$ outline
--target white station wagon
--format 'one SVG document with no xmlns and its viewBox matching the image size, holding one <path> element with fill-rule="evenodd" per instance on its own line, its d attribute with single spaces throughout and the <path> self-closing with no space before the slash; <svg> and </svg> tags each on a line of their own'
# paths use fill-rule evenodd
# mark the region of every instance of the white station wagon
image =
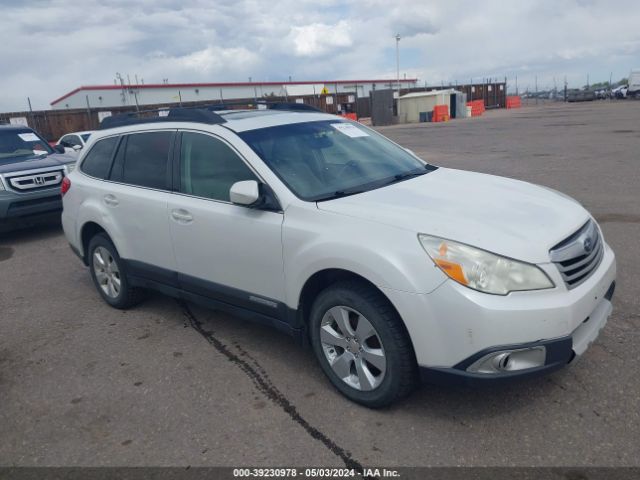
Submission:
<svg viewBox="0 0 640 480">
<path fill-rule="evenodd" d="M 536 375 L 563 367 L 585 352 L 609 318 L 616 274 L 615 258 L 595 220 L 577 201 L 547 188 L 505 178 L 433 166 L 369 128 L 336 116 L 280 104 L 268 109 L 214 112 L 206 109 L 174 109 L 164 118 L 111 117 L 93 134 L 74 171 L 64 179 L 62 221 L 69 243 L 86 265 L 102 298 L 115 308 L 129 308 L 140 300 L 143 289 L 156 289 L 176 297 L 220 309 L 276 327 L 310 345 L 331 383 L 348 398 L 373 408 L 387 405 L 408 394 L 419 381 L 489 383 Z"/>
</svg>

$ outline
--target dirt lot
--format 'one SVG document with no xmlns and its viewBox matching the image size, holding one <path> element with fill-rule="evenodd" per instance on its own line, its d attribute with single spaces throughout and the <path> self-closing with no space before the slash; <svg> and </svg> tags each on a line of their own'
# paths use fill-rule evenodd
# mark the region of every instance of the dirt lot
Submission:
<svg viewBox="0 0 640 480">
<path fill-rule="evenodd" d="M 639 465 L 640 451 L 640 300 L 638 293 L 640 278 L 640 102 L 595 102 L 588 104 L 552 105 L 486 113 L 484 117 L 446 123 L 393 126 L 380 131 L 436 164 L 502 175 L 542 184 L 574 196 L 595 214 L 618 257 L 619 276 L 613 316 L 598 340 L 578 363 L 551 376 L 501 388 L 478 390 L 425 387 L 393 408 L 375 412 L 350 403 L 331 388 L 311 355 L 278 332 L 156 295 L 132 311 L 112 310 L 98 298 L 86 270 L 70 251 L 58 226 L 26 230 L 0 238 L 0 465 L 337 465 Z"/>
</svg>

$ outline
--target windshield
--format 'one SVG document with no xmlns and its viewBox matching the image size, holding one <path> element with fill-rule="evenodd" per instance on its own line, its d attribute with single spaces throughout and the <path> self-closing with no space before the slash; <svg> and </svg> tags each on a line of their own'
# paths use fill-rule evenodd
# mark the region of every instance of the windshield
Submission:
<svg viewBox="0 0 640 480">
<path fill-rule="evenodd" d="M 365 191 L 428 172 L 429 166 L 382 136 L 357 124 L 337 120 L 290 124 L 241 132 L 240 136 L 299 198 L 309 201 L 320 201 Z"/>
<path fill-rule="evenodd" d="M 14 157 L 19 156 L 28 156 L 50 154 L 54 152 L 46 141 L 41 138 L 32 131 L 27 129 L 21 130 L 12 129 L 4 130 L 0 129 L 0 158 Z"/>
</svg>

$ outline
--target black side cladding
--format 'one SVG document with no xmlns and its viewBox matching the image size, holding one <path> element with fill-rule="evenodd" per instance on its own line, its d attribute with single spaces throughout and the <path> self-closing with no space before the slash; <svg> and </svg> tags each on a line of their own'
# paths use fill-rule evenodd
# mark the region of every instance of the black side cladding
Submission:
<svg viewBox="0 0 640 480">
<path fill-rule="evenodd" d="M 141 111 L 128 113 L 104 118 L 99 126 L 101 130 L 118 127 L 132 125 L 152 123 L 175 122 L 175 121 L 194 122 L 208 124 L 221 124 L 227 122 L 224 118 L 214 112 L 207 109 L 195 108 L 173 108 L 168 111 L 168 116 L 159 116 L 160 111 L 166 111 L 166 109 Z M 143 116 L 157 112 L 158 116 Z"/>
</svg>

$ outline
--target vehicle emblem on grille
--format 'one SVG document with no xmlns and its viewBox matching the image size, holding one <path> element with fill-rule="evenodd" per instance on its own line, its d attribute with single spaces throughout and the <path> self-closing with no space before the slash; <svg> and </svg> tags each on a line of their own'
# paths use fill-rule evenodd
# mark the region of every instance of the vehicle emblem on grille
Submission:
<svg viewBox="0 0 640 480">
<path fill-rule="evenodd" d="M 591 252 L 593 248 L 593 241 L 591 237 L 588 237 L 584 239 L 583 243 L 583 247 L 585 251 L 587 254 Z"/>
<path fill-rule="evenodd" d="M 34 183 L 38 185 L 44 185 L 45 183 L 45 178 L 41 176 L 38 176 L 34 177 Z"/>
</svg>

